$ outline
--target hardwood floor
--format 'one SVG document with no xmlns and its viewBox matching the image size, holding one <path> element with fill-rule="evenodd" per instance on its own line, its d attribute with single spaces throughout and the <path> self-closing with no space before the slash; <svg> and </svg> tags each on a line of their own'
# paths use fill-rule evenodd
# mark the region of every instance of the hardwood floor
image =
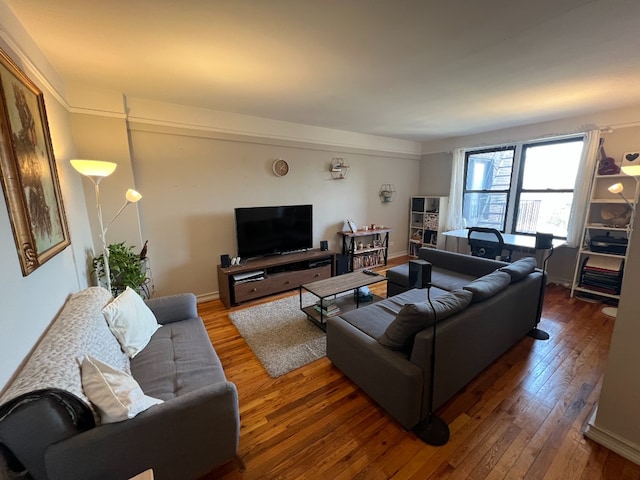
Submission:
<svg viewBox="0 0 640 480">
<path fill-rule="evenodd" d="M 640 479 L 640 467 L 584 437 L 582 433 L 598 399 L 614 321 L 600 312 L 602 305 L 569 298 L 569 290 L 551 285 L 547 290 L 541 328 L 552 336 L 549 341 L 536 341 L 527 337 L 517 344 L 438 411 L 450 426 L 451 438 L 446 445 L 439 447 L 427 446 L 412 433 L 404 430 L 325 358 L 276 379 L 270 378 L 228 318 L 230 311 L 217 301 L 200 304 L 199 309 L 229 380 L 235 383 L 239 392 L 241 427 L 239 454 L 247 468 L 241 472 L 236 462 L 229 462 L 201 479 L 420 479 Z M 389 265 L 406 262 L 406 258 L 399 258 Z"/>
</svg>

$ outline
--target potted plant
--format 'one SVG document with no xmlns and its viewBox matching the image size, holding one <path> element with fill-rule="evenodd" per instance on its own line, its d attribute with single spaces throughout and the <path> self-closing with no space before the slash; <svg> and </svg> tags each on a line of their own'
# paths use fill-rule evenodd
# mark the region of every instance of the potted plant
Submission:
<svg viewBox="0 0 640 480">
<path fill-rule="evenodd" d="M 149 294 L 147 286 L 148 281 L 146 271 L 146 254 L 142 253 L 138 254 L 133 252 L 133 246 L 127 246 L 123 243 L 109 244 L 109 266 L 111 282 L 111 290 L 114 297 L 123 292 L 127 286 L 133 289 L 144 298 L 148 298 Z M 96 274 L 99 281 L 105 284 L 104 254 L 94 258 L 92 262 L 93 270 Z M 146 252 L 146 242 L 143 248 L 143 252 Z"/>
</svg>

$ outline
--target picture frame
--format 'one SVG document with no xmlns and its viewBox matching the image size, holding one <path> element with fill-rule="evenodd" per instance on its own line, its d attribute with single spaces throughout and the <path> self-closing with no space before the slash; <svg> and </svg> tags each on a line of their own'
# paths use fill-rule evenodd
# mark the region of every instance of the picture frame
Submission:
<svg viewBox="0 0 640 480">
<path fill-rule="evenodd" d="M 352 220 L 347 220 L 347 222 L 349 226 L 352 233 L 356 233 L 358 230 L 356 223 Z"/>
<path fill-rule="evenodd" d="M 43 94 L 38 88 L 4 51 L 0 50 L 0 177 L 23 277 L 27 276 L 70 245 L 70 239 L 46 114 Z"/>
</svg>

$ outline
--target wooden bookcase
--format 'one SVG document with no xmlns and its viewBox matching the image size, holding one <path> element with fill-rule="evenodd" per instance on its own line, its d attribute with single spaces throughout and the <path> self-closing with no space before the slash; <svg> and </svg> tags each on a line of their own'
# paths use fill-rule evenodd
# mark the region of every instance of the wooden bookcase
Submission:
<svg viewBox="0 0 640 480">
<path fill-rule="evenodd" d="M 373 229 L 371 230 L 358 230 L 357 232 L 345 231 L 338 232 L 342 237 L 343 251 L 342 253 L 348 257 L 349 270 L 350 272 L 387 265 L 389 238 L 390 229 Z"/>
</svg>

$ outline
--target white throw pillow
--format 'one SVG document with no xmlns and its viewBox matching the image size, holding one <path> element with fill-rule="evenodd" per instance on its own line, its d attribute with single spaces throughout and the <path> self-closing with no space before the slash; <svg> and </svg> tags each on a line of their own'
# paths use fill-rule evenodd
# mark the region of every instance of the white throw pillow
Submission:
<svg viewBox="0 0 640 480">
<path fill-rule="evenodd" d="M 82 362 L 81 368 L 82 386 L 86 396 L 97 409 L 102 423 L 114 423 L 135 417 L 139 413 L 154 405 L 164 402 L 161 400 L 145 395 L 141 388 L 134 378 L 119 370 L 90 356 L 85 356 Z"/>
<path fill-rule="evenodd" d="M 152 312 L 139 295 L 132 289 L 127 287 L 125 291 L 105 307 L 102 311 L 111 330 L 119 342 L 123 350 L 130 358 L 134 358 L 149 342 L 152 336 L 160 326 Z"/>
</svg>

